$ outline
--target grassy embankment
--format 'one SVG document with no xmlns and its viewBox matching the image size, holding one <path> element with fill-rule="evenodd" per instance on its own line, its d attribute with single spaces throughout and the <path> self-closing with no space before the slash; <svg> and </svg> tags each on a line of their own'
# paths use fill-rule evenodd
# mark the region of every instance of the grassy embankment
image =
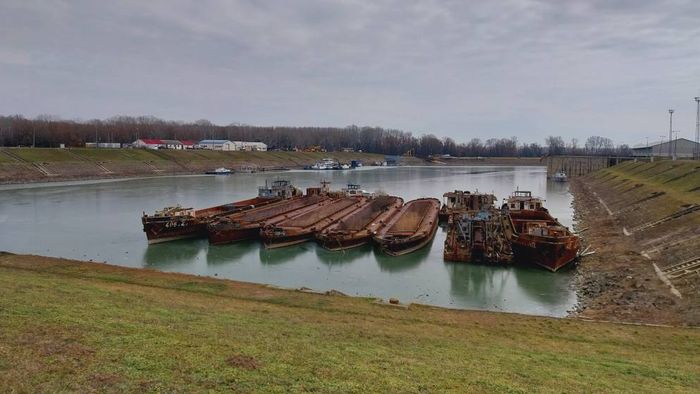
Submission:
<svg viewBox="0 0 700 394">
<path fill-rule="evenodd" d="M 372 300 L 275 289 L 259 285 L 32 256 L 0 255 L 0 381 L 5 390 L 30 391 L 143 390 L 188 391 L 210 389 L 277 391 L 448 391 L 616 391 L 696 391 L 700 383 L 700 367 L 696 361 L 700 346 L 700 333 L 697 329 L 637 326 L 494 313 L 458 311 L 416 306 L 405 308 L 374 304 Z"/>
<path fill-rule="evenodd" d="M 628 161 L 615 166 L 606 168 L 594 174 L 593 177 L 599 179 L 610 178 L 611 186 L 619 183 L 619 186 L 637 184 L 641 184 L 645 191 L 662 191 L 676 200 L 691 203 L 700 203 L 700 161 L 677 161 L 663 160 L 651 163 Z"/>
</svg>

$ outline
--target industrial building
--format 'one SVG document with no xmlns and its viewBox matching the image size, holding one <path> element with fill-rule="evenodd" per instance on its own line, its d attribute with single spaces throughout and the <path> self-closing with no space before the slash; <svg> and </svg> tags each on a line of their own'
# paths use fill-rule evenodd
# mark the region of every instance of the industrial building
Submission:
<svg viewBox="0 0 700 394">
<path fill-rule="evenodd" d="M 684 138 L 681 138 L 670 141 L 672 142 L 663 142 L 651 144 L 647 146 L 641 146 L 632 148 L 632 156 L 637 157 L 667 157 L 671 156 L 677 158 L 684 159 L 693 158 L 696 151 L 700 145 L 693 141 Z"/>
</svg>

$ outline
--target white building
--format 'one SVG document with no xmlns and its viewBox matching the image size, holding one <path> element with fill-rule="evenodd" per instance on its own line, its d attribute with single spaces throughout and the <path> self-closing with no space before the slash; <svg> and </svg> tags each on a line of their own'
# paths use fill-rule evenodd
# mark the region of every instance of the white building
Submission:
<svg viewBox="0 0 700 394">
<path fill-rule="evenodd" d="M 235 146 L 234 142 L 227 140 L 201 140 L 196 146 L 201 149 L 205 149 L 225 151 L 232 151 L 236 150 L 236 146 Z"/>
<path fill-rule="evenodd" d="M 233 141 L 234 147 L 235 145 L 235 150 L 242 151 L 267 151 L 267 146 L 265 143 L 259 142 L 237 141 Z"/>
</svg>

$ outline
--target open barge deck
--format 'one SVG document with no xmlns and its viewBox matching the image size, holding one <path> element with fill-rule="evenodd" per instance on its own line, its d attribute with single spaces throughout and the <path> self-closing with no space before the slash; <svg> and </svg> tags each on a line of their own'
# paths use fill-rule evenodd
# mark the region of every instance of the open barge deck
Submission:
<svg viewBox="0 0 700 394">
<path fill-rule="evenodd" d="M 220 216 L 239 212 L 273 203 L 282 200 L 279 198 L 256 197 L 249 199 L 198 210 L 190 208 L 174 207 L 168 207 L 158 211 L 153 216 L 143 213 L 142 220 L 143 229 L 150 244 L 190 238 L 203 238 L 207 236 L 207 224 Z"/>
<path fill-rule="evenodd" d="M 208 237 L 210 243 L 216 245 L 228 243 L 248 239 L 257 238 L 264 223 L 273 224 L 286 219 L 303 211 L 316 208 L 322 203 L 329 200 L 329 197 L 322 195 L 309 195 L 279 202 L 270 205 L 231 215 L 223 216 L 208 224 L 206 229 Z"/>
<path fill-rule="evenodd" d="M 433 198 L 423 198 L 410 201 L 404 205 L 401 209 L 390 221 L 385 227 L 381 229 L 374 235 L 373 239 L 385 253 L 396 256 L 413 252 L 427 245 L 434 238 L 438 225 L 438 216 L 440 208 L 440 200 Z"/>
<path fill-rule="evenodd" d="M 335 200 L 333 200 L 309 212 L 301 213 L 275 224 L 267 223 L 260 233 L 266 248 L 274 248 L 288 246 L 304 242 L 313 239 L 316 232 L 320 231 L 344 217 L 368 204 L 370 200 L 366 197 L 346 197 Z"/>
<path fill-rule="evenodd" d="M 320 245 L 325 248 L 331 250 L 342 250 L 360 246 L 371 242 L 373 234 L 385 226 L 392 217 L 398 213 L 403 204 L 403 199 L 393 196 L 379 196 L 374 198 L 365 206 L 357 210 L 321 231 L 316 234 L 316 238 Z"/>
</svg>

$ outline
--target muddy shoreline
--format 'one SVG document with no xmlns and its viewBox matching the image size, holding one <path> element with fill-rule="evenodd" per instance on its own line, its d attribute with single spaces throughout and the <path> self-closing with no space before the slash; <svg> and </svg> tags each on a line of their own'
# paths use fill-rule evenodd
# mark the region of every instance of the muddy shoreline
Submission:
<svg viewBox="0 0 700 394">
<path fill-rule="evenodd" d="M 696 299 L 680 298 L 673 294 L 669 286 L 662 281 L 654 268 L 653 262 L 643 255 L 641 244 L 637 238 L 626 235 L 624 231 L 625 211 L 612 212 L 595 190 L 601 191 L 600 185 L 595 186 L 593 181 L 589 176 L 572 179 L 569 189 L 574 197 L 574 209 L 575 229 L 581 237 L 583 247 L 594 253 L 579 259 L 575 283 L 579 303 L 569 316 L 589 319 L 650 324 L 699 326 L 700 322 Z"/>
</svg>

